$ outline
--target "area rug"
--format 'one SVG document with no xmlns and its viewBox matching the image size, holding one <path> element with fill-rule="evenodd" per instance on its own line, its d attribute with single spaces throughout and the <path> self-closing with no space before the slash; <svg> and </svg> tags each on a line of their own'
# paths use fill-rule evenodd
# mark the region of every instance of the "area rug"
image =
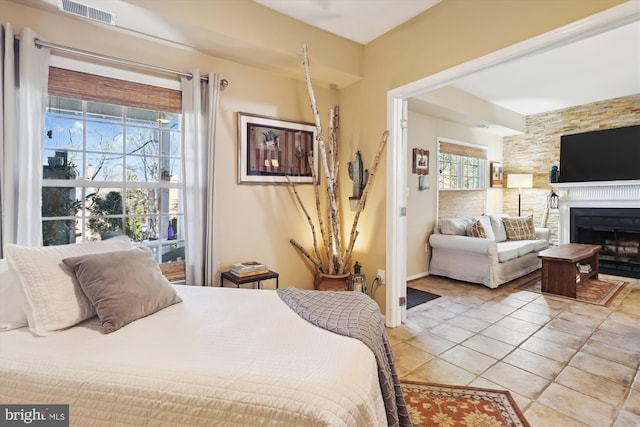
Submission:
<svg viewBox="0 0 640 427">
<path fill-rule="evenodd" d="M 407 287 L 407 309 L 409 309 L 424 303 L 440 297 L 440 295 L 435 294 L 417 289 L 409 287 Z"/>
<path fill-rule="evenodd" d="M 603 306 L 608 307 L 618 303 L 630 292 L 631 288 L 627 282 L 616 280 L 607 280 L 589 279 L 576 285 L 576 299 L 555 294 L 543 293 L 546 295 Z M 536 277 L 522 286 L 518 289 L 541 293 L 541 281 L 540 277 Z"/>
<path fill-rule="evenodd" d="M 508 391 L 458 386 L 443 385 L 406 381 L 401 384 L 412 422 L 419 426 L 448 427 L 531 427 Z"/>
</svg>

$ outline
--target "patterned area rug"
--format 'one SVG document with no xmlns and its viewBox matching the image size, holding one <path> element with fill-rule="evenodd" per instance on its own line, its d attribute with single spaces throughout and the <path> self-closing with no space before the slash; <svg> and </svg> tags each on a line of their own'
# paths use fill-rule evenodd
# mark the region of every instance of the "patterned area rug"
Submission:
<svg viewBox="0 0 640 427">
<path fill-rule="evenodd" d="M 545 295 L 550 295 L 556 297 L 563 298 L 609 307 L 615 304 L 616 305 L 630 292 L 631 288 L 627 282 L 615 280 L 604 280 L 590 279 L 576 285 L 576 299 L 559 295 L 545 293 Z M 520 289 L 534 292 L 541 293 L 541 279 L 537 277 L 521 286 Z"/>
<path fill-rule="evenodd" d="M 448 427 L 530 427 L 520 410 L 508 391 L 412 382 L 401 382 L 405 398 L 413 423 L 419 426 Z"/>
</svg>

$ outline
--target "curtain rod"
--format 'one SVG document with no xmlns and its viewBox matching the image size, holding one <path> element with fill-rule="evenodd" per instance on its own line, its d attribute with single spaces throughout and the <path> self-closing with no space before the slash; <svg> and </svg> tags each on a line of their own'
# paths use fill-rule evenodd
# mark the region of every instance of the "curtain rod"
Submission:
<svg viewBox="0 0 640 427">
<path fill-rule="evenodd" d="M 100 54 L 57 44 L 43 41 L 36 38 L 34 41 L 34 45 L 39 48 L 43 47 L 67 52 L 97 59 L 149 70 L 167 74 L 174 74 L 180 76 L 186 77 L 190 80 L 194 76 L 190 73 L 178 71 L 156 66 L 137 62 L 115 57 Z M 230 83 L 225 79 L 220 79 L 220 87 L 223 88 L 227 87 Z M 208 76 L 200 76 L 201 81 L 208 81 Z"/>
</svg>

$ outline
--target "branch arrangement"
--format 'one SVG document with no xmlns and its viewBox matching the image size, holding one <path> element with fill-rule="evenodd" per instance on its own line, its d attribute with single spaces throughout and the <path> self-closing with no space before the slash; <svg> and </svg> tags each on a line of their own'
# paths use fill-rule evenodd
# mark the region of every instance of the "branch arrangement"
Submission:
<svg viewBox="0 0 640 427">
<path fill-rule="evenodd" d="M 313 167 L 313 157 L 308 158 L 312 171 L 317 218 L 320 232 L 320 238 L 324 251 L 320 250 L 315 226 L 311 217 L 298 194 L 295 184 L 287 178 L 296 198 L 306 217 L 310 227 L 313 239 L 313 254 L 302 246 L 294 239 L 289 239 L 293 246 L 314 265 L 318 272 L 326 274 L 345 274 L 349 272 L 352 253 L 358 234 L 357 226 L 360 214 L 364 208 L 367 196 L 380 160 L 381 155 L 388 138 L 389 132 L 385 131 L 380 142 L 371 168 L 356 211 L 354 217 L 347 245 L 343 247 L 341 228 L 339 217 L 339 202 L 336 196 L 339 164 L 337 157 L 337 137 L 336 112 L 332 109 L 329 115 L 328 138 L 328 145 L 324 141 L 319 113 L 311 80 L 307 47 L 305 43 L 303 47 L 303 62 L 307 86 L 317 134 L 316 139 L 326 186 L 326 212 L 322 210 L 320 191 L 320 182 Z"/>
</svg>

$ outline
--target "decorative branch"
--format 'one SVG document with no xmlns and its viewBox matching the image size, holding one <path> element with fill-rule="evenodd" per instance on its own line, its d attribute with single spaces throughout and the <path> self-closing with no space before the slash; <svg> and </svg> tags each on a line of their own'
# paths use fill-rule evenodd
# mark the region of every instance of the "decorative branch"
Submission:
<svg viewBox="0 0 640 427">
<path fill-rule="evenodd" d="M 340 244 L 338 224 L 335 220 L 337 216 L 337 206 L 335 194 L 335 181 L 336 177 L 333 172 L 329 168 L 328 158 L 323 136 L 319 113 L 313 88 L 311 79 L 309 62 L 307 45 L 303 44 L 303 62 L 305 73 L 305 78 L 310 99 L 312 111 L 314 115 L 314 120 L 317 131 L 317 138 L 321 160 L 326 180 L 329 214 L 329 240 L 335 247 L 329 248 L 330 252 L 334 253 L 340 253 L 341 248 L 337 246 Z M 328 263 L 332 264 L 331 256 Z M 334 267 L 328 270 L 333 271 Z"/>
<path fill-rule="evenodd" d="M 312 233 L 313 239 L 313 245 L 316 256 L 316 260 L 311 260 L 317 265 L 321 264 L 320 260 L 322 259 L 319 253 L 316 234 L 315 227 L 311 218 L 298 193 L 294 183 L 290 179 L 287 174 L 286 178 L 292 188 L 297 201 L 299 205 L 302 209 L 304 213 L 307 218 Z M 311 258 L 311 256 L 309 255 L 306 257 Z"/>
<path fill-rule="evenodd" d="M 313 222 L 298 193 L 295 184 L 287 177 L 289 183 L 294 192 L 297 202 L 301 207 L 312 230 L 315 257 L 292 238 L 289 242 L 315 266 L 318 272 L 329 274 L 346 274 L 350 269 L 350 262 L 358 233 L 357 226 L 360 214 L 364 208 L 368 193 L 378 166 L 382 152 L 386 144 L 389 132 L 385 131 L 378 147 L 374 160 L 373 167 L 369 169 L 369 178 L 364 186 L 359 204 L 352 225 L 348 245 L 343 249 L 339 209 L 340 205 L 336 195 L 338 188 L 338 177 L 339 163 L 337 159 L 337 152 L 338 106 L 330 110 L 328 132 L 328 145 L 323 138 L 319 112 L 311 80 L 307 45 L 303 44 L 303 62 L 305 77 L 317 134 L 316 139 L 320 158 L 325 181 L 327 202 L 326 211 L 323 212 L 319 191 L 320 181 L 316 174 L 313 157 L 308 157 L 309 165 L 312 172 L 316 210 L 324 251 L 319 250 L 316 232 Z"/>
<path fill-rule="evenodd" d="M 305 249 L 294 239 L 290 239 L 290 243 L 310 261 L 314 264 L 319 271 L 324 272 L 323 270 L 323 266 L 321 262 L 313 258 L 309 252 Z"/>
<path fill-rule="evenodd" d="M 328 259 L 330 256 L 329 250 L 329 246 L 330 242 L 326 232 L 322 214 L 319 190 L 319 182 L 315 172 L 314 163 L 313 157 L 309 156 L 308 159 L 310 169 L 312 173 L 312 179 L 313 183 L 316 208 L 316 212 L 320 229 L 322 239 L 325 250 L 325 257 Z M 319 260 L 322 259 L 316 247 L 316 252 Z"/>
</svg>

